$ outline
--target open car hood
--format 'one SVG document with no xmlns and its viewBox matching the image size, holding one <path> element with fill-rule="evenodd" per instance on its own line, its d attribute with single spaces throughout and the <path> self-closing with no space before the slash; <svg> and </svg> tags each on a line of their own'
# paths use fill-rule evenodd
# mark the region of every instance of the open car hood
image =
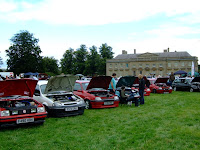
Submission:
<svg viewBox="0 0 200 150">
<path fill-rule="evenodd" d="M 37 80 L 29 79 L 12 79 L 8 80 L 0 81 L 0 97 L 4 97 L 8 96 L 15 95 L 27 96 L 32 97 L 35 90 L 36 84 L 37 84 Z"/>
<path fill-rule="evenodd" d="M 169 78 L 156 78 L 158 79 L 154 82 L 157 83 L 167 83 L 167 82 Z"/>
<path fill-rule="evenodd" d="M 117 83 L 116 87 L 120 87 L 123 86 L 128 87 L 132 87 L 132 86 L 134 83 L 136 79 L 136 77 L 132 76 L 123 76 L 125 77 L 121 77 Z"/>
<path fill-rule="evenodd" d="M 45 89 L 45 92 L 43 93 L 47 94 L 52 92 L 61 91 L 72 92 L 73 90 L 74 85 L 76 80 L 76 76 L 72 75 L 60 75 L 52 77 L 48 80 L 48 81 L 47 85 Z"/>
<path fill-rule="evenodd" d="M 191 81 L 194 82 L 200 82 L 200 77 L 196 77 Z"/>
<path fill-rule="evenodd" d="M 97 76 L 99 77 L 94 77 L 90 80 L 89 85 L 88 85 L 86 90 L 88 90 L 94 88 L 102 88 L 107 90 L 111 81 L 112 77 L 110 76 Z"/>
</svg>

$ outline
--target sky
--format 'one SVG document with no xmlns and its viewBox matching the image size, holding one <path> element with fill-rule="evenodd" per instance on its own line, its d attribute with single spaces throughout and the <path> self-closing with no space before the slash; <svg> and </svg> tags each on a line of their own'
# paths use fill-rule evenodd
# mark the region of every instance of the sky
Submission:
<svg viewBox="0 0 200 150">
<path fill-rule="evenodd" d="M 35 38 L 39 39 L 39 45 L 42 51 L 41 56 L 53 57 L 58 60 L 60 60 L 67 49 L 71 48 L 75 50 L 79 48 L 83 43 L 88 49 L 94 45 L 98 48 L 105 43 L 113 48 L 114 57 L 122 53 L 122 50 L 126 50 L 129 54 L 133 54 L 135 48 L 137 53 L 144 53 L 148 52 L 152 53 L 163 52 L 163 50 L 169 48 L 169 52 L 180 51 L 186 51 L 192 56 L 200 57 L 200 4 L 199 0 L 170 0 L 166 1 L 156 0 L 76 0 L 0 0 L 0 56 L 3 60 L 3 64 L 0 68 L 7 68 L 6 61 L 8 58 L 5 52 L 11 45 L 10 39 L 16 34 L 23 30 L 26 30 L 33 34 Z"/>
</svg>

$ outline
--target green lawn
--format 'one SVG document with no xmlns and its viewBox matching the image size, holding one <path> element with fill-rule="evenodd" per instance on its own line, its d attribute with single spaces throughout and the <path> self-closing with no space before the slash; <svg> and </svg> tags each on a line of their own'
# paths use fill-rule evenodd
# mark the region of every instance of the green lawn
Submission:
<svg viewBox="0 0 200 150">
<path fill-rule="evenodd" d="M 46 118 L 44 125 L 23 127 L 18 128 L 4 129 L 0 131 L 1 135 L 0 148 L 2 150 L 12 149 L 19 150 L 59 150 L 63 149 L 82 150 L 94 149 L 107 150 L 111 149 L 124 150 L 135 149 L 152 150 L 157 149 L 161 150 L 165 149 L 167 150 L 171 149 L 184 150 L 193 149 L 195 150 L 200 149 L 200 92 L 192 92 L 194 93 L 177 91 L 170 94 L 151 94 L 151 96 L 145 98 L 145 104 L 139 107 L 131 106 L 119 106 L 118 108 L 104 109 L 95 109 L 85 110 L 85 114 L 81 116 L 58 118 Z"/>
</svg>

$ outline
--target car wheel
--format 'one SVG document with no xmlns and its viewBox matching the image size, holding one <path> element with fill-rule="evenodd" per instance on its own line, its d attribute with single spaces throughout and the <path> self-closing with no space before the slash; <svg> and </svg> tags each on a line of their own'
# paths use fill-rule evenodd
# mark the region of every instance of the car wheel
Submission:
<svg viewBox="0 0 200 150">
<path fill-rule="evenodd" d="M 195 90 L 192 88 L 190 88 L 190 92 L 193 92 Z"/>
<path fill-rule="evenodd" d="M 175 91 L 177 91 L 177 88 L 175 87 L 172 89 Z"/>
<path fill-rule="evenodd" d="M 90 104 L 89 100 L 85 100 L 85 105 L 86 103 L 85 109 L 89 109 L 90 108 Z"/>
</svg>

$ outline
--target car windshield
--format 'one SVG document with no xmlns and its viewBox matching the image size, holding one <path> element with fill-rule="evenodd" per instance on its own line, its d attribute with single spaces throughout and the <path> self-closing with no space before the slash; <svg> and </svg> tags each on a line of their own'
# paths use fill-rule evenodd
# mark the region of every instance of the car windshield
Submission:
<svg viewBox="0 0 200 150">
<path fill-rule="evenodd" d="M 42 94 L 44 94 L 46 86 L 48 85 L 44 84 L 40 86 L 40 87 Z"/>
<path fill-rule="evenodd" d="M 83 89 L 86 90 L 88 85 L 90 84 L 88 83 L 82 83 Z"/>
</svg>

